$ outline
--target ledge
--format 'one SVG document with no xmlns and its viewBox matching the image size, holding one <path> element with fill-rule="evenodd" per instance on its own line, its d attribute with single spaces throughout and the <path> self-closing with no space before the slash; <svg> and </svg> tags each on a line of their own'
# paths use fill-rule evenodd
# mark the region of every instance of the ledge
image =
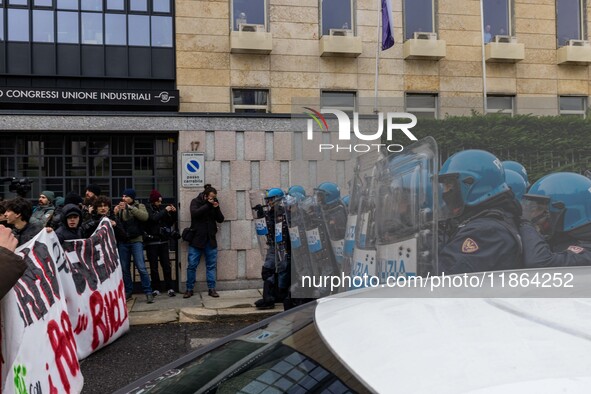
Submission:
<svg viewBox="0 0 591 394">
<path fill-rule="evenodd" d="M 525 45 L 521 43 L 490 42 L 485 45 L 485 60 L 488 62 L 503 62 L 512 63 L 520 61 L 525 58 Z"/>
<path fill-rule="evenodd" d="M 236 31 L 232 31 L 230 35 L 230 43 L 231 53 L 244 53 L 265 54 L 269 54 L 272 50 L 273 43 L 272 42 L 272 34 L 268 32 L 256 32 Z"/>
<path fill-rule="evenodd" d="M 591 63 L 591 46 L 564 46 L 557 49 L 557 64 L 575 64 L 586 65 Z"/>
<path fill-rule="evenodd" d="M 430 39 L 407 39 L 403 45 L 403 58 L 406 60 L 416 59 L 431 60 L 439 60 L 446 56 L 446 43 L 444 40 Z"/>
<path fill-rule="evenodd" d="M 362 44 L 361 37 L 351 36 L 337 36 L 323 35 L 320 40 L 320 56 L 333 56 L 356 57 L 362 53 Z"/>
</svg>

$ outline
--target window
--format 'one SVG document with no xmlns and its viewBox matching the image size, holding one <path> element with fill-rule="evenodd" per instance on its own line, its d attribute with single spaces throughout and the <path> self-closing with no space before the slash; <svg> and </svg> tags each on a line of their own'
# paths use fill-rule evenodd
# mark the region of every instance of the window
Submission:
<svg viewBox="0 0 591 394">
<path fill-rule="evenodd" d="M 504 115 L 513 116 L 514 112 L 514 96 L 487 96 L 487 114 L 500 114 Z"/>
<path fill-rule="evenodd" d="M 264 113 L 269 112 L 268 99 L 269 90 L 241 89 L 233 89 L 232 92 L 233 100 L 232 104 L 233 112 L 240 113 L 248 112 L 250 113 L 259 112 Z"/>
<path fill-rule="evenodd" d="M 52 7 L 52 0 L 34 0 L 34 5 L 37 7 Z"/>
<path fill-rule="evenodd" d="M 172 18 L 163 16 L 152 16 L 151 36 L 152 46 L 157 47 L 172 47 Z"/>
<path fill-rule="evenodd" d="M 4 9 L 2 8 L 0 8 L 0 41 L 4 41 Z"/>
<path fill-rule="evenodd" d="M 341 110 L 347 113 L 352 114 L 356 109 L 356 92 L 330 91 L 322 91 L 320 104 L 321 108 L 332 108 Z"/>
<path fill-rule="evenodd" d="M 107 0 L 107 9 L 110 10 L 122 11 L 125 10 L 124 4 L 124 0 Z"/>
<path fill-rule="evenodd" d="M 103 34 L 102 13 L 88 13 L 85 12 L 81 13 L 82 31 L 82 44 L 103 44 Z"/>
<path fill-rule="evenodd" d="M 29 41 L 29 11 L 26 9 L 18 9 L 8 8 L 8 41 Z"/>
<path fill-rule="evenodd" d="M 238 31 L 241 24 L 253 24 L 266 26 L 266 0 L 233 0 L 232 5 L 232 9 L 233 31 Z"/>
<path fill-rule="evenodd" d="M 126 16 L 123 14 L 105 14 L 105 43 L 108 45 L 127 45 L 126 38 Z"/>
<path fill-rule="evenodd" d="M 436 94 L 421 94 L 407 93 L 405 98 L 406 112 L 414 114 L 417 118 L 428 119 L 437 119 L 437 112 L 438 98 Z"/>
<path fill-rule="evenodd" d="M 78 44 L 78 12 L 71 12 L 59 11 L 57 16 L 58 30 L 58 43 L 71 43 Z"/>
<path fill-rule="evenodd" d="M 78 10 L 78 1 L 76 0 L 57 0 L 57 8 L 60 9 Z"/>
<path fill-rule="evenodd" d="M 412 39 L 415 32 L 435 32 L 434 21 L 434 7 L 433 0 L 404 0 L 404 35 L 405 39 Z"/>
<path fill-rule="evenodd" d="M 171 11 L 170 4 L 170 0 L 153 0 L 153 13 L 170 13 Z"/>
<path fill-rule="evenodd" d="M 149 16 L 141 15 L 129 15 L 128 29 L 129 41 L 129 46 L 150 46 L 150 35 Z"/>
<path fill-rule="evenodd" d="M 354 25 L 352 16 L 353 14 L 353 0 L 321 0 L 321 35 L 330 35 L 330 29 L 343 29 L 352 30 Z"/>
<path fill-rule="evenodd" d="M 587 101 L 587 97 L 577 96 L 560 96 L 559 99 L 559 112 L 561 116 L 568 116 L 581 117 L 586 118 Z"/>
<path fill-rule="evenodd" d="M 130 11 L 143 12 L 147 12 L 148 10 L 147 0 L 130 0 Z"/>
<path fill-rule="evenodd" d="M 493 41 L 496 35 L 512 35 L 510 0 L 483 0 L 484 38 L 485 43 Z"/>
<path fill-rule="evenodd" d="M 54 42 L 54 15 L 53 11 L 47 10 L 33 10 L 33 42 L 47 42 L 51 43 Z"/>
<path fill-rule="evenodd" d="M 557 27 L 557 46 L 562 46 L 567 45 L 569 40 L 573 39 L 578 40 L 584 39 L 585 35 L 583 30 L 584 22 L 583 12 L 586 8 L 583 0 L 556 0 L 556 15 Z"/>
</svg>

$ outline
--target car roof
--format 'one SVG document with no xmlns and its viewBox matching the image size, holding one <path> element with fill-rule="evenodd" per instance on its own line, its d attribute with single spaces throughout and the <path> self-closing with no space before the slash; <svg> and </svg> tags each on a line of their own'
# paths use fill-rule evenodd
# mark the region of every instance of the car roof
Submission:
<svg viewBox="0 0 591 394">
<path fill-rule="evenodd" d="M 591 298 L 568 298 L 568 296 L 589 296 L 579 291 L 581 285 L 591 289 L 591 267 L 564 269 L 505 271 L 503 273 L 558 274 L 574 273 L 576 287 L 563 294 L 564 298 L 540 298 L 549 292 L 528 293 L 516 288 L 515 298 L 460 298 L 462 293 L 455 289 L 440 293 L 437 297 L 429 297 L 428 291 L 411 291 L 407 288 L 382 288 L 348 292 L 342 295 L 319 300 L 315 313 L 315 323 L 322 338 L 338 359 L 361 381 L 375 392 L 440 393 L 472 392 L 477 393 L 536 392 L 554 392 L 568 388 L 572 392 L 588 392 L 591 382 Z M 414 298 L 405 298 L 408 292 Z"/>
</svg>

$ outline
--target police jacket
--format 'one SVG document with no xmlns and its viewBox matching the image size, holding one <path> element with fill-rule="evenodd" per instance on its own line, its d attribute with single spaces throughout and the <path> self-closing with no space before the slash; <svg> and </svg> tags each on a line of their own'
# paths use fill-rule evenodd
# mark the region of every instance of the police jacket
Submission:
<svg viewBox="0 0 591 394">
<path fill-rule="evenodd" d="M 143 242 L 143 222 L 148 221 L 148 213 L 144 204 L 134 201 L 132 205 L 128 206 L 124 209 L 119 211 L 117 215 L 116 215 L 122 224 L 128 238 L 126 242 L 128 243 Z"/>
<path fill-rule="evenodd" d="M 79 239 L 83 238 L 83 233 L 80 227 L 80 221 L 76 228 L 69 228 L 67 221 L 67 216 L 72 213 L 76 213 L 79 217 L 81 222 L 82 213 L 79 207 L 73 204 L 69 204 L 63 207 L 61 216 L 62 220 L 62 224 L 60 226 L 55 232 L 61 244 L 62 242 L 69 240 Z"/>
<path fill-rule="evenodd" d="M 190 246 L 203 249 L 204 249 L 209 241 L 210 247 L 217 248 L 216 234 L 217 232 L 217 223 L 221 223 L 224 221 L 224 217 L 219 206 L 215 207 L 204 198 L 204 193 L 200 193 L 197 197 L 192 200 L 190 205 L 191 221 L 191 226 L 195 231 L 194 239 L 190 242 Z"/>
<path fill-rule="evenodd" d="M 496 270 L 518 269 L 523 267 L 521 239 L 519 234 L 518 223 L 521 212 L 520 206 L 515 202 L 512 195 L 506 195 L 499 198 L 476 211 L 472 209 L 470 213 L 461 218 L 462 222 L 453 230 L 439 252 L 439 273 L 452 274 L 478 272 Z"/>
<path fill-rule="evenodd" d="M 147 221 L 145 224 L 144 244 L 157 244 L 167 242 L 170 238 L 173 226 L 177 219 L 177 212 L 170 212 L 166 210 L 166 206 L 162 204 L 158 207 L 153 204 L 145 206 L 149 216 Z"/>
<path fill-rule="evenodd" d="M 591 265 L 591 250 L 584 247 L 574 239 L 560 251 L 553 252 L 550 246 L 530 222 L 524 221 L 520 227 L 520 232 L 522 239 L 524 264 L 526 268 L 562 267 L 571 266 L 582 266 Z M 565 236 L 560 238 L 566 239 Z"/>
</svg>

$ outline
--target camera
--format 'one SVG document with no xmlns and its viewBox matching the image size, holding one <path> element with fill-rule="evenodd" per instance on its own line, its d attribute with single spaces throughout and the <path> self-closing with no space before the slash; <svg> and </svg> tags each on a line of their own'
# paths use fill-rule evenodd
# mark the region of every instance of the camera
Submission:
<svg viewBox="0 0 591 394">
<path fill-rule="evenodd" d="M 1 178 L 1 182 L 5 182 L 10 181 L 9 187 L 9 191 L 15 193 L 19 196 L 25 198 L 27 193 L 31 190 L 32 181 L 26 178 L 7 177 L 9 178 Z"/>
<path fill-rule="evenodd" d="M 179 231 L 175 230 L 171 232 L 171 238 L 175 240 L 179 240 L 181 237 L 181 235 Z"/>
</svg>

